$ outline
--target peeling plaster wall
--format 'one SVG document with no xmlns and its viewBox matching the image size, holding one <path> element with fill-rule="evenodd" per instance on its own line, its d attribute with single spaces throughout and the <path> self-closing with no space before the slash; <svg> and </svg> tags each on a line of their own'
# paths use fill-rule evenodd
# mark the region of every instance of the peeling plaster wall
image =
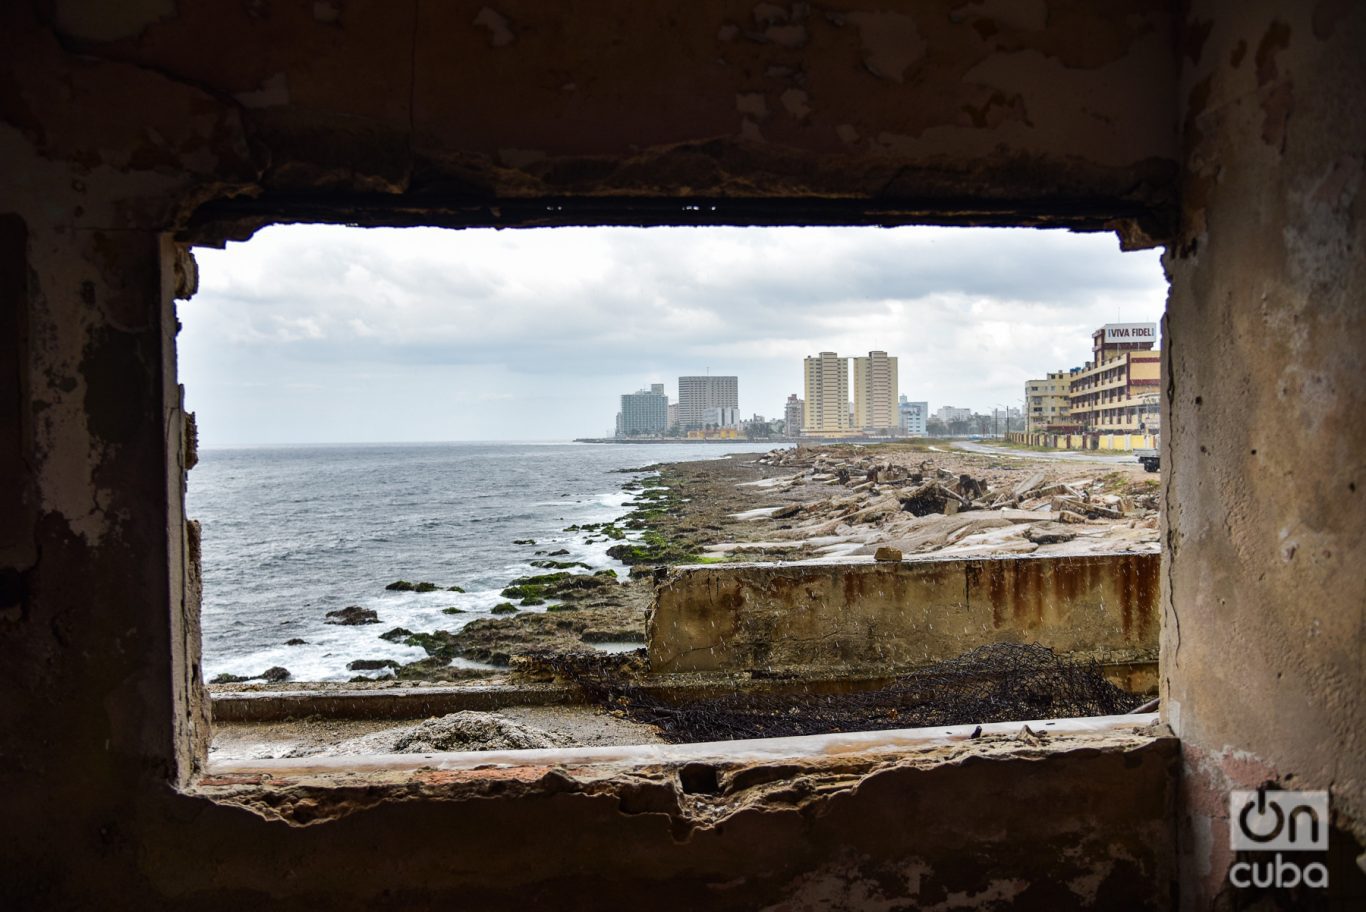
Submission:
<svg viewBox="0 0 1366 912">
<path fill-rule="evenodd" d="M 1133 243 L 1151 243 L 1171 228 L 1176 140 L 1170 15 L 1163 1 L 1129 0 L 1098 10 L 1080 1 L 1016 6 L 927 0 L 886 9 L 850 0 L 817 5 L 721 2 L 499 3 L 278 2 L 101 4 L 80 0 L 37 2 L 41 21 L 11 10 L 20 41 L 9 67 L 11 121 L 44 156 L 121 171 L 193 172 L 195 187 L 168 213 L 173 194 L 127 188 L 125 206 L 161 228 L 210 196 L 218 200 L 193 221 L 197 238 L 238 236 L 270 218 L 324 218 L 319 191 L 350 195 L 359 219 L 433 221 L 444 206 L 448 224 L 592 221 L 592 208 L 518 208 L 517 200 L 697 199 L 709 205 L 687 217 L 695 221 L 770 221 L 784 216 L 717 202 L 781 196 L 821 203 L 859 199 L 873 212 L 936 212 L 938 221 L 1119 227 Z M 641 209 L 637 221 L 679 221 L 679 206 L 670 202 L 667 218 Z M 397 193 L 427 210 L 420 216 L 389 198 Z M 129 113 L 129 96 L 151 102 Z"/>
<path fill-rule="evenodd" d="M 1337 788 L 1340 810 L 1361 820 L 1361 591 L 1360 422 L 1362 11 L 1345 3 L 1195 4 L 1178 29 L 1166 2 L 903 3 L 507 2 L 18 0 L 0 10 L 0 390 L 0 504 L 5 510 L 0 545 L 0 907 L 170 908 L 597 905 L 650 896 L 659 908 L 894 905 L 898 899 L 1056 909 L 1107 903 L 1161 908 L 1169 903 L 1170 753 L 1074 752 L 858 775 L 815 802 L 797 784 L 775 787 L 768 803 L 687 839 L 675 833 L 666 785 L 588 794 L 555 785 L 527 794 L 515 783 L 558 773 L 488 771 L 485 794 L 377 793 L 358 780 L 358 813 L 302 830 L 177 790 L 201 758 L 205 706 L 197 673 L 195 534 L 182 517 L 185 434 L 175 373 L 173 298 L 193 289 L 192 271 L 169 238 L 218 242 L 274 219 L 450 224 L 901 222 L 1117 227 L 1128 244 L 1162 243 L 1180 221 L 1168 339 L 1169 572 L 1166 587 L 1167 712 L 1187 740 L 1186 832 L 1208 833 L 1222 783 L 1278 776 Z M 1220 865 L 1188 838 L 1187 897 Z M 1240 357 L 1198 358 L 1192 352 L 1217 337 Z"/>
<path fill-rule="evenodd" d="M 1184 25 L 1181 91 L 1185 163 L 1181 229 L 1166 255 L 1172 286 L 1163 343 L 1169 380 L 1164 407 L 1165 537 L 1170 553 L 1162 652 L 1166 716 L 1183 740 L 1187 792 L 1181 832 L 1187 906 L 1202 909 L 1224 888 L 1229 864 L 1227 790 L 1274 781 L 1288 788 L 1331 789 L 1340 840 L 1366 842 L 1366 575 L 1362 553 L 1366 531 L 1366 371 L 1366 252 L 1363 248 L 1366 152 L 1366 6 L 1348 3 L 1195 2 Z"/>
<path fill-rule="evenodd" d="M 203 755 L 208 706 L 198 674 L 198 531 L 183 521 L 182 470 L 191 460 L 175 375 L 174 298 L 193 293 L 193 267 L 169 237 L 217 242 L 278 218 L 390 223 L 479 224 L 942 221 L 1120 227 L 1134 244 L 1159 236 L 1175 215 L 1170 18 L 1162 2 L 1125 3 L 1101 13 L 1075 2 L 1032 17 L 950 2 L 909 6 L 665 3 L 207 2 L 38 0 L 0 5 L 0 297 L 4 535 L 0 545 L 0 795 L 0 906 L 132 908 L 599 907 L 650 896 L 657 908 L 740 908 L 986 900 L 1019 907 L 1080 908 L 1116 895 L 1155 909 L 1169 896 L 1172 750 L 1029 752 L 914 769 L 859 769 L 815 779 L 795 767 L 738 769 L 739 781 L 764 783 L 765 800 L 711 826 L 679 825 L 679 773 L 665 768 L 586 792 L 555 771 L 492 771 L 474 775 L 480 788 L 379 787 L 361 780 L 320 794 L 288 789 L 295 822 L 314 806 L 355 805 L 342 819 L 302 829 L 184 791 Z"/>
<path fill-rule="evenodd" d="M 983 643 L 1039 643 L 1070 656 L 1107 663 L 1157 663 L 1160 555 L 1144 554 L 978 560 L 925 560 L 831 564 L 827 562 L 701 567 L 678 570 L 659 590 L 647 627 L 650 665 L 656 673 L 767 670 L 884 674 L 953 658 Z"/>
</svg>

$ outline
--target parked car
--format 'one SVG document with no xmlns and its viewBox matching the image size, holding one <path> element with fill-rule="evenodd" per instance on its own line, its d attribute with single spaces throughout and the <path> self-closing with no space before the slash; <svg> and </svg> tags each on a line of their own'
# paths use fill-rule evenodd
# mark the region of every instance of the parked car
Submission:
<svg viewBox="0 0 1366 912">
<path fill-rule="evenodd" d="M 1160 455 L 1158 450 L 1154 449 L 1138 449 L 1133 452 L 1138 460 L 1148 472 L 1158 472 L 1160 467 Z"/>
</svg>

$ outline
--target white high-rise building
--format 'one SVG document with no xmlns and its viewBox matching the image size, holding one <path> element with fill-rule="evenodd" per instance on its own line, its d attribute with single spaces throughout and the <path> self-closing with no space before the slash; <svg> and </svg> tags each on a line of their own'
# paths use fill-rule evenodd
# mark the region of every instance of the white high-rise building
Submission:
<svg viewBox="0 0 1366 912">
<path fill-rule="evenodd" d="M 973 413 L 971 408 L 964 408 L 949 406 L 943 406 L 933 414 L 939 420 L 947 424 L 959 421 L 970 420 Z"/>
<path fill-rule="evenodd" d="M 908 435 L 918 437 L 927 435 L 927 423 L 929 415 L 928 403 L 924 401 L 910 401 L 904 394 L 898 398 L 902 431 Z"/>
<path fill-rule="evenodd" d="M 620 397 L 621 410 L 617 418 L 617 436 L 658 435 L 666 431 L 669 403 L 662 384 L 653 384 L 650 389 L 643 389 L 635 393 L 625 394 Z"/>
<path fill-rule="evenodd" d="M 731 407 L 714 407 L 706 410 L 705 415 L 704 426 L 708 428 L 730 428 L 740 426 L 740 421 L 737 408 Z"/>
<path fill-rule="evenodd" d="M 896 357 L 889 357 L 885 351 L 870 351 L 866 357 L 853 358 L 854 426 L 858 430 L 891 432 L 900 426 L 898 403 L 898 366 Z"/>
<path fill-rule="evenodd" d="M 802 434 L 837 435 L 850 433 L 848 358 L 839 357 L 835 352 L 824 352 L 804 359 L 804 389 Z"/>
<path fill-rule="evenodd" d="M 678 425 L 683 431 L 706 427 L 709 410 L 719 408 L 738 409 L 738 376 L 707 376 L 680 376 L 678 382 Z"/>
</svg>

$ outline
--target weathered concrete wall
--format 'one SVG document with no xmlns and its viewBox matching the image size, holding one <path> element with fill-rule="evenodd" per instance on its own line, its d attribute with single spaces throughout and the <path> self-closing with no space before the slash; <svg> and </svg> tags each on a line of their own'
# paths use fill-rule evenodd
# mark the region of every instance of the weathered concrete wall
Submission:
<svg viewBox="0 0 1366 912">
<path fill-rule="evenodd" d="M 1166 716 L 1182 738 L 1186 769 L 1183 835 L 1185 905 L 1204 909 L 1228 884 L 1227 791 L 1271 781 L 1289 788 L 1330 788 L 1339 826 L 1366 837 L 1366 648 L 1366 476 L 1366 370 L 1366 253 L 1363 249 L 1366 152 L 1366 7 L 1359 3 L 1195 2 L 1188 9 L 1181 92 L 1185 164 L 1181 229 L 1165 258 L 1172 284 L 1162 348 L 1168 361 L 1164 409 L 1165 539 L 1170 555 L 1162 654 Z"/>
<path fill-rule="evenodd" d="M 658 673 L 706 671 L 799 670 L 886 674 L 956 657 L 980 645 L 992 643 L 1038 643 L 1075 657 L 1110 663 L 1156 662 L 1159 619 L 1160 554 L 1128 554 L 1078 557 L 884 562 L 753 564 L 678 569 L 659 590 L 649 621 L 647 640 L 651 669 Z"/>
<path fill-rule="evenodd" d="M 1120 226 L 1137 241 L 1164 235 L 1174 214 L 1176 141 L 1170 16 L 1164 1 L 1135 0 L 1098 10 L 1085 3 L 973 4 L 934 0 L 890 7 L 847 0 L 827 5 L 717 2 L 662 3 L 389 2 L 99 3 L 50 0 L 39 24 L 23 8 L 10 11 L 9 120 L 44 158 L 115 170 L 128 201 L 114 222 L 133 216 L 166 227 L 206 200 L 216 200 L 192 219 L 197 236 L 234 235 L 270 218 L 336 220 L 345 195 L 350 219 L 397 223 L 583 223 L 607 218 L 612 198 L 635 200 L 629 219 L 640 223 L 794 221 L 831 213 L 839 200 L 862 200 L 874 224 L 897 212 L 934 212 L 940 221 Z M 740 206 L 738 200 L 777 197 L 805 201 L 806 209 Z M 160 175 L 151 187 L 126 178 L 131 172 Z M 680 197 L 710 204 L 683 211 Z"/>
<path fill-rule="evenodd" d="M 455 3 L 21 0 L 0 5 L 0 693 L 0 904 L 7 908 L 497 907 L 622 905 L 648 895 L 658 908 L 893 905 L 908 897 L 1046 908 L 1165 905 L 1166 758 L 1087 752 L 848 777 L 836 799 L 806 802 L 827 784 L 771 770 L 773 802 L 706 831 L 675 830 L 667 790 L 643 776 L 611 794 L 577 792 L 550 770 L 490 772 L 481 801 L 359 782 L 341 796 L 357 813 L 301 830 L 173 788 L 194 773 L 201 710 L 179 471 L 184 459 L 174 365 L 172 294 L 190 285 L 161 234 L 221 239 L 273 218 L 432 224 L 779 222 L 1117 225 L 1131 242 L 1165 241 L 1180 214 L 1167 338 L 1168 550 L 1164 657 L 1168 714 L 1186 740 L 1184 897 L 1202 903 L 1222 873 L 1221 788 L 1266 777 L 1333 787 L 1345 823 L 1362 821 L 1362 583 L 1361 168 L 1363 10 L 1359 4 L 1192 2 L 1176 24 L 1167 2 L 879 3 Z M 287 796 L 303 811 L 319 797 L 305 790 Z"/>
<path fill-rule="evenodd" d="M 613 907 L 648 896 L 657 908 L 808 906 L 979 897 L 1022 907 L 1077 908 L 1121 894 L 1138 906 L 1161 907 L 1167 894 L 1171 745 L 1145 753 L 1021 753 L 989 764 L 962 758 L 935 770 L 844 769 L 817 781 L 786 768 L 745 773 L 773 797 L 707 830 L 679 822 L 677 771 L 634 774 L 590 792 L 549 769 L 494 771 L 385 787 L 359 779 L 324 791 L 282 789 L 295 823 L 337 812 L 342 818 L 302 829 L 183 791 L 203 756 L 205 702 L 197 669 L 195 535 L 182 516 L 185 449 L 176 377 L 173 297 L 193 288 L 192 270 L 165 237 L 217 241 L 275 219 L 407 224 L 931 222 L 1119 227 L 1136 244 L 1162 235 L 1175 217 L 1176 140 L 1168 5 L 1139 0 L 1099 12 L 1080 2 L 1053 10 L 930 2 L 891 9 L 858 0 L 822 7 L 735 3 L 262 2 L 38 0 L 0 4 L 0 349 L 3 536 L 0 547 L 0 711 L 0 907 L 129 908 Z"/>
</svg>

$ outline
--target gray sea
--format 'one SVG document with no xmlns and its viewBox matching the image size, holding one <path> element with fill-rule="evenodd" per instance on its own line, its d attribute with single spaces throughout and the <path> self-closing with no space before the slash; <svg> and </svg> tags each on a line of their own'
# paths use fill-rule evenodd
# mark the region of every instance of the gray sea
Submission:
<svg viewBox="0 0 1366 912">
<path fill-rule="evenodd" d="M 300 681 L 346 681 L 358 674 L 345 669 L 349 660 L 385 658 L 408 662 L 426 657 L 422 649 L 385 642 L 377 635 L 398 625 L 417 631 L 456 630 L 502 601 L 498 592 L 517 576 L 540 572 L 530 565 L 540 551 L 568 550 L 559 558 L 626 573 L 626 568 L 605 553 L 614 542 L 586 543 L 591 533 L 565 532 L 567 526 L 616 520 L 628 511 L 629 496 L 620 486 L 645 472 L 622 473 L 655 463 L 708 459 L 772 449 L 765 443 L 652 444 L 452 443 L 446 444 L 346 445 L 203 449 L 188 482 L 188 513 L 202 523 L 204 594 L 202 613 L 205 679 L 226 673 L 250 676 L 281 665 Z M 353 605 L 376 610 L 380 624 L 341 626 L 326 623 L 326 612 Z M 399 579 L 462 587 L 466 592 L 389 592 L 384 586 Z M 441 609 L 454 606 L 466 613 L 448 616 Z M 304 639 L 305 645 L 285 646 L 289 639 Z"/>
</svg>

